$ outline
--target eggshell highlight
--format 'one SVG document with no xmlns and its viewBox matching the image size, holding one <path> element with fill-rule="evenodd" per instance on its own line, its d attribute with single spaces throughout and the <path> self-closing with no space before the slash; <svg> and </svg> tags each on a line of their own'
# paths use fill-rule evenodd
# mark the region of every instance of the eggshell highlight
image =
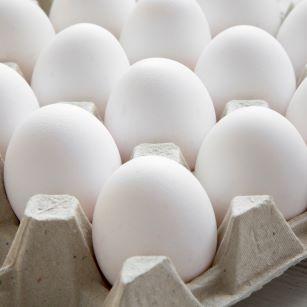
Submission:
<svg viewBox="0 0 307 307">
<path fill-rule="evenodd" d="M 113 284 L 119 276 L 122 265 L 127 258 L 134 256 L 150 256 L 161 255 L 170 257 L 183 281 L 189 281 L 203 272 L 210 266 L 216 251 L 217 237 L 217 231 L 214 213 L 208 196 L 196 178 L 185 168 L 179 164 L 166 158 L 154 156 L 137 158 L 125 164 L 113 174 L 104 187 L 99 197 L 94 214 L 93 225 L 93 240 L 95 253 L 99 265 L 107 279 Z"/>
</svg>

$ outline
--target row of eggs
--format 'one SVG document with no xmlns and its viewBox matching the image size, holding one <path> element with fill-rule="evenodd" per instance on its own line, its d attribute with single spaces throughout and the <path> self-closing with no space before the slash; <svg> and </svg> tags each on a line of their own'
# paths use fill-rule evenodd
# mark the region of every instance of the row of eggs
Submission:
<svg viewBox="0 0 307 307">
<path fill-rule="evenodd" d="M 306 45 L 304 41 L 306 30 L 306 1 L 295 0 L 299 3 L 281 26 L 281 14 L 278 0 L 236 0 L 230 2 L 226 0 L 143 0 L 139 1 L 131 0 L 97 0 L 93 1 L 75 0 L 54 0 L 50 14 L 51 22 L 36 5 L 34 0 L 29 0 L 22 3 L 18 0 L 0 0 L 1 39 L 0 58 L 5 58 L 9 56 L 20 65 L 28 80 L 30 80 L 34 65 L 41 51 L 54 37 L 54 28 L 58 32 L 74 24 L 85 22 L 99 25 L 107 29 L 121 41 L 131 63 L 150 57 L 165 57 L 174 59 L 193 69 L 205 47 L 210 43 L 211 37 L 232 26 L 243 24 L 256 26 L 277 37 L 288 53 L 299 78 L 306 61 Z"/>
<path fill-rule="evenodd" d="M 73 194 L 79 199 L 88 217 L 93 220 L 93 241 L 98 262 L 109 281 L 113 284 L 124 260 L 130 256 L 139 255 L 166 254 L 170 256 L 183 280 L 189 281 L 210 266 L 216 249 L 216 221 L 220 224 L 233 197 L 242 194 L 272 194 L 285 217 L 289 219 L 306 210 L 307 198 L 307 163 L 306 146 L 301 136 L 288 120 L 273 110 L 253 107 L 234 112 L 215 124 L 225 105 L 230 99 L 265 99 L 273 109 L 284 114 L 296 88 L 296 82 L 305 65 L 304 42 L 297 39 L 304 31 L 304 18 L 292 17 L 299 10 L 298 16 L 307 15 L 307 1 L 302 1 L 289 16 L 290 26 L 300 20 L 300 24 L 290 34 L 285 30 L 285 39 L 296 39 L 301 46 L 295 54 L 299 59 L 297 77 L 285 50 L 268 32 L 249 26 L 239 26 L 224 31 L 210 42 L 210 33 L 204 16 L 194 0 L 139 0 L 125 25 L 121 38 L 123 49 L 114 36 L 103 28 L 90 24 L 74 25 L 54 36 L 52 26 L 41 10 L 29 0 L 0 0 L 0 36 L 6 43 L 1 58 L 19 63 L 28 81 L 32 79 L 32 90 L 23 78 L 5 65 L 0 65 L 1 129 L 1 152 L 5 160 L 5 185 L 9 200 L 18 217 L 22 218 L 26 202 L 33 194 Z M 127 161 L 134 146 L 144 142 L 171 142 L 179 145 L 198 180 L 188 170 L 176 163 L 160 157 L 137 158 L 121 166 L 121 161 Z M 287 113 L 303 134 L 307 132 L 304 120 L 304 102 L 307 97 L 307 81 L 304 81 L 294 96 Z M 55 104 L 36 110 L 40 106 L 61 101 L 81 101 L 94 101 L 104 117 L 105 126 L 96 118 L 80 108 L 63 104 Z M 56 2 L 68 5 L 62 12 L 72 11 L 70 1 L 55 1 L 51 15 L 56 16 Z M 88 1 L 75 1 L 84 5 L 91 11 Z M 153 58 L 137 61 L 152 56 L 167 57 L 172 59 Z M 77 15 L 88 11 L 81 6 Z M 125 51 L 133 64 L 130 68 Z M 195 68 L 196 74 L 186 67 Z"/>
</svg>

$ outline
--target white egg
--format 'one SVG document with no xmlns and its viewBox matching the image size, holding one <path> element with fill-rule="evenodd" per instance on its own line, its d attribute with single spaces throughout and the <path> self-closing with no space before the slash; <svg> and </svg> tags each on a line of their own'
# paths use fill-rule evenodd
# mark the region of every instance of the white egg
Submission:
<svg viewBox="0 0 307 307">
<path fill-rule="evenodd" d="M 274 35 L 276 34 L 281 22 L 281 12 L 279 4 L 277 0 L 231 0 L 233 1 L 225 0 L 197 0 L 204 12 L 210 25 L 211 32 L 213 36 L 226 29 L 238 25 L 252 25 L 263 29 Z"/>
<path fill-rule="evenodd" d="M 292 218 L 306 210 L 307 206 L 307 148 L 302 138 L 292 124 L 277 112 L 263 107 L 249 107 L 232 112 L 221 120 L 211 131 L 205 139 L 200 150 L 197 161 L 195 174 L 206 190 L 213 204 L 218 223 L 223 219 L 232 199 L 237 196 L 244 195 L 269 195 L 273 196 L 277 206 L 288 220 Z"/>
<path fill-rule="evenodd" d="M 126 22 L 128 17 L 135 5 L 135 0 L 90 0 L 92 1 L 84 0 L 54 0 L 50 12 L 50 19 L 54 26 L 56 31 L 60 31 L 73 24 L 86 22 L 99 25 L 107 29 L 117 37 L 119 37 L 123 26 Z"/>
<path fill-rule="evenodd" d="M 114 85 L 129 66 L 128 60 L 120 44 L 112 34 L 99 26 L 90 24 L 78 24 L 70 27 L 60 32 L 52 42 L 42 53 L 38 60 L 34 70 L 32 82 L 32 87 L 41 105 L 45 105 L 57 102 L 66 101 L 90 101 L 95 103 L 102 116 L 104 113 L 105 107 L 110 93 Z"/>
<path fill-rule="evenodd" d="M 271 108 L 283 114 L 285 113 L 289 103 L 296 88 L 296 80 L 294 70 L 290 60 L 285 51 L 275 38 L 263 30 L 250 26 L 237 26 L 226 30 L 215 37 L 209 45 L 204 51 L 200 58 L 196 67 L 196 73 L 200 77 L 207 88 L 213 100 L 217 114 L 220 116 L 227 102 L 236 99 L 259 99 L 264 100 L 269 104 Z"/>
<path fill-rule="evenodd" d="M 118 150 L 109 132 L 97 118 L 88 112 L 78 107 L 65 104 L 54 104 L 40 109 L 30 115 L 15 131 L 8 148 L 5 163 L 4 178 L 7 195 L 11 205 L 20 220 L 23 216 L 25 207 L 30 197 L 36 194 L 69 194 L 78 198 L 87 216 L 91 219 L 99 192 L 105 181 L 121 164 Z"/>
<path fill-rule="evenodd" d="M 31 79 L 33 68 L 38 57 L 41 51 L 53 38 L 55 34 L 52 25 L 48 18 L 39 6 L 33 1 L 7 0 L 0 0 L 0 57 L 1 61 L 10 61 L 18 64 L 28 81 Z"/>
<path fill-rule="evenodd" d="M 297 79 L 299 79 L 303 73 L 305 65 L 307 64 L 307 39 L 306 41 L 307 33 L 307 0 L 299 2 L 285 20 L 281 27 L 277 36 L 277 38 L 284 47 L 291 59 L 295 69 L 296 73 Z"/>
<path fill-rule="evenodd" d="M 200 80 L 194 73 L 182 64 L 168 59 L 154 58 L 141 61 L 131 66 L 118 83 L 111 95 L 108 104 L 105 117 L 105 124 L 115 139 L 124 161 L 128 160 L 133 148 L 141 143 L 155 143 L 172 142 L 180 147 L 191 168 L 194 168 L 197 153 L 204 137 L 216 121 L 214 109 L 210 96 Z"/>
<path fill-rule="evenodd" d="M 133 256 L 150 256 L 161 255 L 170 257 L 176 267 L 177 271 L 184 281 L 189 281 L 203 272 L 210 266 L 216 251 L 217 237 L 216 221 L 210 201 L 205 191 L 195 177 L 185 168 L 177 163 L 166 158 L 154 156 L 148 156 L 135 159 L 125 164 L 114 173 L 105 185 L 98 199 L 94 214 L 93 225 L 93 240 L 95 253 L 98 263 L 106 278 L 113 284 L 119 276 L 122 265 L 125 260 Z"/>
<path fill-rule="evenodd" d="M 287 111 L 287 118 L 293 123 L 300 133 L 304 139 L 307 144 L 307 77 L 300 85 L 291 101 Z"/>
<path fill-rule="evenodd" d="M 35 110 L 39 108 L 39 105 L 35 96 L 32 90 L 26 81 L 15 71 L 4 64 L 0 64 L 0 135 L 0 152 L 3 159 L 4 159 L 9 142 L 17 126 Z"/>
<path fill-rule="evenodd" d="M 142 59 L 153 57 L 160 57 L 169 58 L 180 62 L 193 69 L 203 49 L 209 42 L 211 38 L 210 30 L 206 19 L 196 0 L 143 0 L 137 2 L 136 6 L 123 29 L 120 40 L 131 62 L 134 63 Z"/>
</svg>

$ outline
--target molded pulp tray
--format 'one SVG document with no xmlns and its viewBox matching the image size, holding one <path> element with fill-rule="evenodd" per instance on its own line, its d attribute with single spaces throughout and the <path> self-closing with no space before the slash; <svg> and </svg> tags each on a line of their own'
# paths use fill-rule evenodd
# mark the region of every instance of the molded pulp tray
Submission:
<svg viewBox="0 0 307 307">
<path fill-rule="evenodd" d="M 269 196 L 256 196 L 238 197 L 233 200 L 227 215 L 218 232 L 219 238 L 219 247 L 211 269 L 187 285 L 182 282 L 170 260 L 162 256 L 129 258 L 123 266 L 120 278 L 111 290 L 98 268 L 93 253 L 91 237 L 91 227 L 76 198 L 66 195 L 59 196 L 37 195 L 31 198 L 26 209 L 25 216 L 19 225 L 6 197 L 2 181 L 3 164 L 1 164 L 0 209 L 0 264 L 4 263 L 0 271 L 0 298 L 1 306 L 32 306 L 104 306 L 141 307 L 162 306 L 229 306 L 242 300 L 289 268 L 307 257 L 307 212 L 287 223 Z M 134 149 L 134 158 L 145 155 L 162 155 L 186 165 L 178 146 L 173 144 L 142 144 Z M 81 106 L 92 110 L 85 102 Z"/>
</svg>

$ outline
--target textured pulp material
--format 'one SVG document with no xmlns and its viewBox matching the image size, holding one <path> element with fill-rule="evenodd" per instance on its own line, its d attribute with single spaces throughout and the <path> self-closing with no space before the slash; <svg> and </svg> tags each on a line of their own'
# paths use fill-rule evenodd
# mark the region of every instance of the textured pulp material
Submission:
<svg viewBox="0 0 307 307">
<path fill-rule="evenodd" d="M 222 116 L 223 117 L 232 112 L 241 108 L 245 107 L 254 106 L 258 106 L 270 108 L 267 102 L 262 100 L 233 100 L 229 102 L 226 105 L 223 113 Z"/>
<path fill-rule="evenodd" d="M 128 259 L 124 265 L 120 277 L 110 291 L 96 264 L 91 243 L 91 226 L 76 199 L 70 196 L 59 196 L 37 195 L 29 201 L 24 218 L 19 226 L 6 198 L 2 185 L 0 191 L 0 209 L 2 218 L 0 224 L 0 241 L 8 243 L 1 246 L 0 254 L 4 262 L 0 271 L 0 301 L 6 306 L 103 306 L 185 306 L 230 306 L 242 300 L 303 259 L 307 257 L 307 212 L 287 223 L 269 196 L 239 197 L 234 199 L 227 215 L 219 230 L 219 247 L 211 269 L 186 285 L 182 282 L 170 260 L 165 257 L 136 257 Z M 143 145 L 143 155 L 146 147 L 152 152 L 152 145 Z M 180 156 L 178 151 L 173 157 Z M 165 150 L 171 148 L 168 143 Z M 8 233 L 8 225 L 12 230 Z"/>
</svg>

